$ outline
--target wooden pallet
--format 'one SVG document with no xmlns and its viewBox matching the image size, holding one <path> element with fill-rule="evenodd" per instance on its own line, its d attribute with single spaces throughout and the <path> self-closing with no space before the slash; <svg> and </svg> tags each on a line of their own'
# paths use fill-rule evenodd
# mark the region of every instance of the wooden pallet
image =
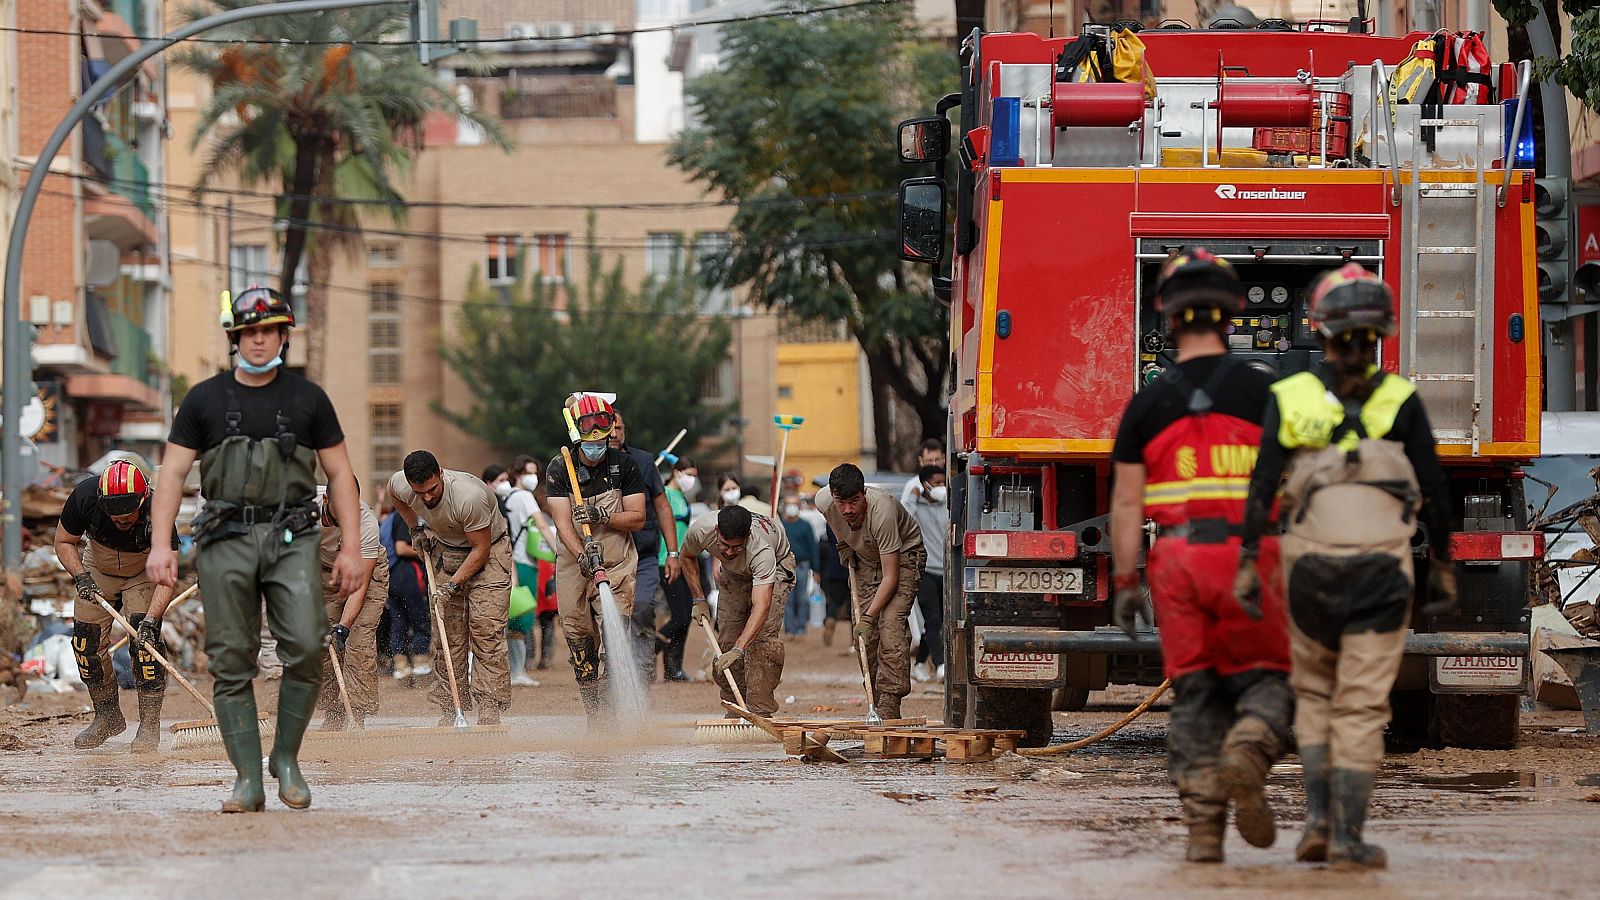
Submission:
<svg viewBox="0 0 1600 900">
<path fill-rule="evenodd" d="M 783 727 L 785 751 L 796 756 L 806 755 L 820 734 L 829 739 L 861 740 L 863 757 L 877 759 L 932 759 L 941 756 L 951 762 L 983 762 L 1012 751 L 1025 732 L 1018 730 L 970 729 L 939 727 L 911 727 L 885 725 L 879 726 L 826 727 L 812 730 L 798 727 Z"/>
</svg>

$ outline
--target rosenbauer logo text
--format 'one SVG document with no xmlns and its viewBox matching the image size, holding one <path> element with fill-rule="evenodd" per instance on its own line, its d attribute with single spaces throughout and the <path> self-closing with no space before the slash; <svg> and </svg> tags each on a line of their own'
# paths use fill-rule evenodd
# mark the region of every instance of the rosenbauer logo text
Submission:
<svg viewBox="0 0 1600 900">
<path fill-rule="evenodd" d="M 1232 184 L 1221 184 L 1216 187 L 1215 192 L 1218 197 L 1225 200 L 1304 201 L 1308 192 L 1304 190 L 1283 190 L 1276 187 L 1264 190 L 1242 190 Z"/>
</svg>

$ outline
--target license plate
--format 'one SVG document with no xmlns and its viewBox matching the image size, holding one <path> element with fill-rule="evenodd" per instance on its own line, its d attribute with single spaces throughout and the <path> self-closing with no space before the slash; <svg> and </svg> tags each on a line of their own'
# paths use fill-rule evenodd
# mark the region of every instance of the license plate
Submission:
<svg viewBox="0 0 1600 900">
<path fill-rule="evenodd" d="M 1514 656 L 1499 657 L 1491 656 L 1444 656 L 1433 659 L 1435 683 L 1440 687 L 1456 689 L 1473 688 L 1517 689 L 1523 685 L 1523 658 Z"/>
<path fill-rule="evenodd" d="M 1056 654 L 1025 652 L 991 652 L 985 651 L 978 656 L 975 667 L 975 673 L 978 679 L 986 681 L 1027 681 L 1054 682 L 1060 674 L 1060 657 Z"/>
<path fill-rule="evenodd" d="M 1083 592 L 1083 570 L 1079 568 L 1035 567 L 968 567 L 965 571 L 965 587 L 968 592 L 1046 594 L 1079 594 Z"/>
</svg>

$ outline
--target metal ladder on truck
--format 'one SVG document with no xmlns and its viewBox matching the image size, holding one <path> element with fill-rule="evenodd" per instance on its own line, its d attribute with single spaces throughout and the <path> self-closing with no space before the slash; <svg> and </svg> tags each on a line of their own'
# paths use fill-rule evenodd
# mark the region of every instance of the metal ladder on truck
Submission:
<svg viewBox="0 0 1600 900">
<path fill-rule="evenodd" d="M 1470 444 L 1473 457 L 1479 454 L 1485 373 L 1483 369 L 1489 316 L 1480 315 L 1492 295 L 1492 271 L 1484 243 L 1486 236 L 1493 234 L 1492 217 L 1496 207 L 1486 179 L 1485 133 L 1489 115 L 1502 116 L 1499 106 L 1491 108 L 1460 109 L 1456 117 L 1419 117 L 1413 138 L 1409 182 L 1404 191 L 1407 215 L 1404 283 L 1408 292 L 1401 309 L 1407 331 L 1402 351 L 1401 370 L 1414 383 L 1471 383 L 1471 421 L 1467 428 L 1434 426 L 1435 439 L 1442 444 Z M 1425 179 L 1420 161 L 1424 153 L 1421 129 L 1471 128 L 1475 132 L 1474 181 Z M 1439 371 L 1419 366 L 1419 330 L 1428 337 L 1426 323 L 1445 319 L 1472 319 L 1474 323 L 1471 371 Z M 1423 260 L 1443 256 L 1473 263 L 1471 309 L 1429 308 L 1421 291 Z M 1450 209 L 1459 217 L 1459 205 L 1439 201 L 1471 199 L 1474 211 L 1471 244 L 1424 245 L 1422 222 L 1444 222 L 1449 215 L 1430 215 L 1430 207 L 1440 210 Z"/>
</svg>

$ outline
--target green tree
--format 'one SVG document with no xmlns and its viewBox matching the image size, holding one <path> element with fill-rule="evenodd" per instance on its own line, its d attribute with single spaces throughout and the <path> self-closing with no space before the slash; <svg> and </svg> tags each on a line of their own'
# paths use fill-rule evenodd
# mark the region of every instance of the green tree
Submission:
<svg viewBox="0 0 1600 900">
<path fill-rule="evenodd" d="M 901 6 L 873 6 L 821 14 L 760 20 L 723 26 L 721 67 L 694 80 L 687 88 L 697 124 L 678 135 L 669 158 L 713 191 L 740 205 L 730 225 L 736 240 L 728 256 L 706 261 L 703 275 L 717 284 L 748 287 L 753 301 L 806 320 L 844 322 L 863 350 L 877 398 L 875 428 L 880 466 L 890 467 L 894 454 L 886 392 L 891 392 L 915 412 L 924 435 L 945 434 L 949 309 L 930 294 L 927 270 L 897 260 L 894 193 L 901 178 L 917 173 L 897 163 L 895 125 L 901 117 L 930 113 L 938 97 L 957 88 L 957 70 L 949 47 L 918 41 Z M 827 203 L 795 202 L 793 198 L 823 195 L 837 198 Z"/>
<path fill-rule="evenodd" d="M 615 393 L 628 425 L 629 444 L 649 449 L 664 448 L 681 427 L 689 431 L 676 452 L 689 453 L 725 424 L 733 408 L 702 403 L 701 389 L 727 359 L 731 335 L 725 320 L 698 316 L 692 282 L 682 278 L 652 279 L 636 290 L 624 284 L 620 259 L 607 271 L 590 234 L 581 286 L 547 280 L 522 265 L 522 274 L 512 285 L 486 285 L 475 267 L 470 278 L 455 343 L 441 349 L 444 359 L 474 393 L 474 403 L 465 412 L 434 406 L 437 414 L 508 455 L 527 452 L 546 457 L 569 440 L 561 411 L 565 398 L 577 389 Z"/>
<path fill-rule="evenodd" d="M 1559 45 L 1561 38 L 1558 13 L 1564 11 L 1571 19 L 1571 41 L 1569 54 L 1561 57 L 1545 57 L 1536 61 L 1536 76 L 1541 80 L 1551 78 L 1567 89 L 1590 110 L 1600 111 L 1600 0 L 1511 0 L 1494 0 L 1494 6 L 1508 23 L 1512 47 L 1526 46 L 1526 38 L 1518 33 L 1535 18 L 1542 1 L 1555 42 Z"/>
<path fill-rule="evenodd" d="M 403 40 L 409 22 L 404 5 L 387 6 L 250 20 L 224 34 L 249 43 L 197 44 L 177 51 L 175 63 L 209 80 L 212 93 L 200 113 L 190 146 L 208 145 L 199 188 L 202 193 L 220 174 L 236 174 L 245 185 L 268 184 L 280 194 L 277 213 L 284 225 L 278 287 L 288 297 L 303 257 L 307 257 L 309 280 L 304 328 L 309 374 L 318 378 L 323 366 L 328 278 L 334 250 L 357 251 L 361 246 L 361 220 L 350 200 L 370 200 L 394 222 L 404 221 L 403 197 L 397 187 L 422 144 L 423 119 L 434 112 L 471 119 L 497 146 L 510 147 L 497 123 L 471 110 L 416 57 L 415 49 Z M 212 0 L 184 10 L 188 19 L 255 4 L 261 0 Z M 376 43 L 388 39 L 401 41 L 390 46 Z"/>
</svg>

